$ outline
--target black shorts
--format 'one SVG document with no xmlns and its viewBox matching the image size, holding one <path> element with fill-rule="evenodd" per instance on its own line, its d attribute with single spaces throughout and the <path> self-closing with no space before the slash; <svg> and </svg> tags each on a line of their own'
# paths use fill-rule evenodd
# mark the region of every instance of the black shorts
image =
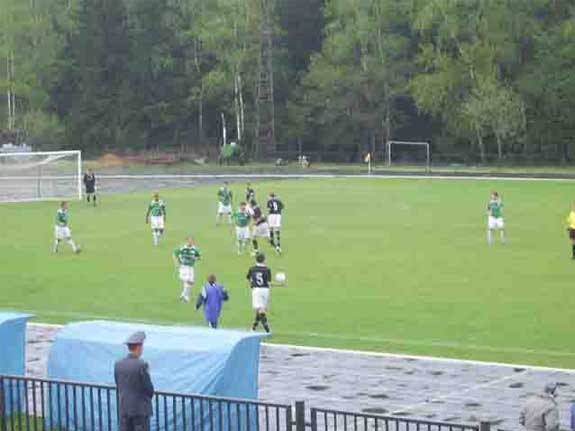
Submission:
<svg viewBox="0 0 575 431">
<path fill-rule="evenodd" d="M 569 237 L 570 239 L 575 241 L 575 229 L 568 229 Z"/>
<path fill-rule="evenodd" d="M 86 187 L 86 194 L 94 194 L 95 192 L 95 187 L 89 187 L 91 188 Z"/>
</svg>

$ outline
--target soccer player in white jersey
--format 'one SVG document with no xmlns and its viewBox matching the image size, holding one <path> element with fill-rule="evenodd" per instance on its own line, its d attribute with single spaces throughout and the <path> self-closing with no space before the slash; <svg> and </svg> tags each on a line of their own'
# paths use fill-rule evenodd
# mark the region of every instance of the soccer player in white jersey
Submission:
<svg viewBox="0 0 575 431">
<path fill-rule="evenodd" d="M 60 207 L 57 212 L 55 222 L 55 239 L 53 251 L 56 253 L 58 252 L 60 241 L 66 240 L 71 247 L 74 253 L 79 253 L 81 248 L 77 246 L 72 239 L 71 235 L 71 231 L 69 227 L 69 222 L 68 203 L 64 201 L 60 203 Z"/>
<path fill-rule="evenodd" d="M 146 224 L 150 223 L 152 231 L 153 236 L 153 240 L 154 246 L 158 246 L 160 238 L 164 233 L 166 217 L 166 207 L 164 203 L 160 198 L 159 193 L 155 192 L 153 196 L 153 199 L 149 205 L 146 215 Z"/>
<path fill-rule="evenodd" d="M 178 271 L 179 278 L 182 284 L 182 291 L 180 295 L 180 300 L 187 303 L 190 301 L 192 287 L 195 282 L 195 273 L 194 268 L 195 264 L 201 257 L 199 250 L 196 248 L 194 240 L 190 235 L 186 240 L 185 244 L 175 249 L 173 253 L 173 259 Z"/>
<path fill-rule="evenodd" d="M 493 191 L 489 202 L 487 207 L 488 215 L 488 223 L 487 240 L 490 245 L 493 243 L 493 235 L 496 230 L 499 230 L 501 243 L 504 244 L 506 243 L 505 231 L 505 225 L 503 217 L 503 204 L 501 198 L 497 191 Z"/>
</svg>

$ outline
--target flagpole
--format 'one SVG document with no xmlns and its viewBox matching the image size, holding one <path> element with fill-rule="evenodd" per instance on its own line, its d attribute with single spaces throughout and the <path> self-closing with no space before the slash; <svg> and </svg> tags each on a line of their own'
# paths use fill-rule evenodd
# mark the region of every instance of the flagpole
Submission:
<svg viewBox="0 0 575 431">
<path fill-rule="evenodd" d="M 371 155 L 371 153 L 368 153 L 368 174 L 371 174 L 372 172 Z"/>
</svg>

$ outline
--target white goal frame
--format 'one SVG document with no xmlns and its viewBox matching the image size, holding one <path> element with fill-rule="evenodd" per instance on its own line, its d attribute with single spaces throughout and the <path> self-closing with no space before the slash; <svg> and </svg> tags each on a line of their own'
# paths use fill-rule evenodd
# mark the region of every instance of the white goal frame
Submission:
<svg viewBox="0 0 575 431">
<path fill-rule="evenodd" d="M 81 201 L 83 197 L 82 184 L 82 152 L 79 150 L 72 150 L 70 151 L 51 151 L 29 152 L 0 152 L 0 159 L 5 158 L 19 156 L 25 157 L 36 156 L 55 156 L 59 155 L 64 156 L 75 156 L 76 160 L 76 177 L 77 199 Z M 37 201 L 60 200 L 70 198 L 69 196 L 54 196 L 44 198 L 40 197 L 36 198 L 8 200 L 0 202 L 24 202 Z M 37 179 L 40 181 L 43 177 L 35 177 L 25 176 L 21 177 L 15 176 L 12 177 L 9 176 L 5 177 L 0 177 L 0 181 L 3 179 L 11 180 L 26 179 Z M 58 180 L 65 179 L 74 179 L 74 176 L 46 176 L 45 179 L 54 179 Z"/>
<path fill-rule="evenodd" d="M 431 150 L 429 142 L 419 142 L 403 141 L 399 141 L 391 140 L 386 143 L 387 163 L 388 167 L 391 167 L 392 163 L 392 149 L 393 145 L 416 146 L 424 146 L 426 149 L 426 171 L 430 173 L 431 167 Z"/>
</svg>

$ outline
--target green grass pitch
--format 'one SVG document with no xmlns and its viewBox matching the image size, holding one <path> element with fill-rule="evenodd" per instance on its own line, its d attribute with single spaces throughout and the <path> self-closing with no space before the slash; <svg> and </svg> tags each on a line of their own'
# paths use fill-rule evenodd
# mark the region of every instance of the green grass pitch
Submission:
<svg viewBox="0 0 575 431">
<path fill-rule="evenodd" d="M 573 197 L 573 184 L 557 182 L 471 181 L 376 179 L 341 179 L 296 180 L 255 183 L 260 199 L 272 189 L 282 197 L 286 205 L 282 235 L 283 256 L 277 256 L 264 244 L 271 270 L 287 272 L 288 286 L 273 290 L 270 319 L 274 332 L 271 342 L 570 367 L 575 366 L 572 343 L 575 320 L 575 265 L 563 224 Z M 1 308 L 35 311 L 40 321 L 57 323 L 98 318 L 134 320 L 162 323 L 203 324 L 203 316 L 190 305 L 178 303 L 179 285 L 170 254 L 192 232 L 204 257 L 195 270 L 197 281 L 203 282 L 208 273 L 214 272 L 230 292 L 230 302 L 225 305 L 222 327 L 248 328 L 252 319 L 250 295 L 244 276 L 252 261 L 249 256 L 237 257 L 230 227 L 215 227 L 216 185 L 162 191 L 168 210 L 166 237 L 158 248 L 153 248 L 151 235 L 143 220 L 151 193 L 143 192 L 102 196 L 97 209 L 75 200 L 70 207 L 72 234 L 84 251 L 76 257 L 65 243 L 58 256 L 51 253 L 56 202 L 0 204 L 2 235 L 0 245 Z M 491 189 L 497 189 L 503 196 L 509 244 L 487 246 L 485 237 L 486 205 Z M 237 196 L 243 196 L 243 182 L 231 185 Z"/>
</svg>

